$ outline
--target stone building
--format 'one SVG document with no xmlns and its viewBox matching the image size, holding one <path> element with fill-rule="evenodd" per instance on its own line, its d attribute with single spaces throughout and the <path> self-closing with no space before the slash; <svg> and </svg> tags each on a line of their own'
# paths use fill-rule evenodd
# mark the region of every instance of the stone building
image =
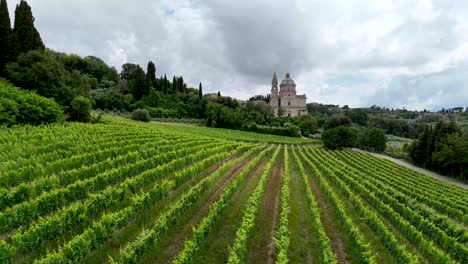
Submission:
<svg viewBox="0 0 468 264">
<path fill-rule="evenodd" d="M 286 78 L 282 80 L 280 86 L 279 84 L 280 89 L 278 91 L 278 83 L 276 73 L 274 73 L 272 81 L 272 85 L 270 103 L 274 112 L 275 116 L 278 116 L 278 112 L 281 107 L 282 116 L 290 116 L 292 117 L 307 114 L 306 99 L 306 95 L 296 95 L 296 85 L 294 81 L 290 78 L 290 74 L 286 72 Z"/>
</svg>

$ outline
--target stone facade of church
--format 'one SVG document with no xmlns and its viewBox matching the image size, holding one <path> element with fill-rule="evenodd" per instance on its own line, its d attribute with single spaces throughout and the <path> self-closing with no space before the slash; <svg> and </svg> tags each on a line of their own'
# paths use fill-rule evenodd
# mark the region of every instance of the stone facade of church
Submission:
<svg viewBox="0 0 468 264">
<path fill-rule="evenodd" d="M 286 74 L 286 78 L 282 80 L 278 91 L 278 83 L 276 73 L 274 73 L 272 81 L 272 85 L 270 103 L 274 112 L 275 116 L 278 116 L 278 111 L 280 107 L 282 111 L 284 116 L 290 116 L 292 117 L 307 114 L 306 99 L 306 95 L 296 95 L 296 86 L 295 82 L 291 79 L 289 73 Z"/>
</svg>

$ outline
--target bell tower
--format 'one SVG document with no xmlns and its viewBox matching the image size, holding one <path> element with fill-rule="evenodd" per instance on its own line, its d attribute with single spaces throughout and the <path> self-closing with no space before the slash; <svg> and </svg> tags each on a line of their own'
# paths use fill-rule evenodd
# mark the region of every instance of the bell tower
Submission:
<svg viewBox="0 0 468 264">
<path fill-rule="evenodd" d="M 270 100 L 270 104 L 272 107 L 274 112 L 276 113 L 279 105 L 278 96 L 279 93 L 278 88 L 278 82 L 276 74 L 276 72 L 274 72 L 272 80 L 272 84 Z"/>
<path fill-rule="evenodd" d="M 270 104 L 274 114 L 277 115 L 278 111 L 279 102 L 278 93 L 279 93 L 278 88 L 278 80 L 276 77 L 276 73 L 277 72 L 273 73 L 273 78 L 271 81 L 271 87 Z"/>
</svg>

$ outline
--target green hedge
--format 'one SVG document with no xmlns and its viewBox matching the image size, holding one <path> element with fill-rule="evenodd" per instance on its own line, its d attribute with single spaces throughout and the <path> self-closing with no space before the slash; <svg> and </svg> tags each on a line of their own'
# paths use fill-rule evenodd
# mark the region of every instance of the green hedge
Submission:
<svg viewBox="0 0 468 264">
<path fill-rule="evenodd" d="M 66 118 L 60 105 L 56 103 L 53 99 L 46 98 L 42 96 L 38 95 L 33 92 L 25 91 L 13 86 L 5 81 L 0 80 L 0 126 L 5 126 L 10 127 L 19 124 L 26 124 L 37 125 L 58 122 L 63 122 Z"/>
</svg>

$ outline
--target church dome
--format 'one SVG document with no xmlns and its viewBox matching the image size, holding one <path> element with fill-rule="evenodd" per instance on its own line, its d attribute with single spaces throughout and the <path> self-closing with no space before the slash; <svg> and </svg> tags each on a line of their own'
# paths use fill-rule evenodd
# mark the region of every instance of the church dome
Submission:
<svg viewBox="0 0 468 264">
<path fill-rule="evenodd" d="M 290 74 L 288 72 L 286 75 L 286 78 L 282 80 L 280 86 L 295 86 L 295 84 L 294 80 L 290 78 Z"/>
</svg>

